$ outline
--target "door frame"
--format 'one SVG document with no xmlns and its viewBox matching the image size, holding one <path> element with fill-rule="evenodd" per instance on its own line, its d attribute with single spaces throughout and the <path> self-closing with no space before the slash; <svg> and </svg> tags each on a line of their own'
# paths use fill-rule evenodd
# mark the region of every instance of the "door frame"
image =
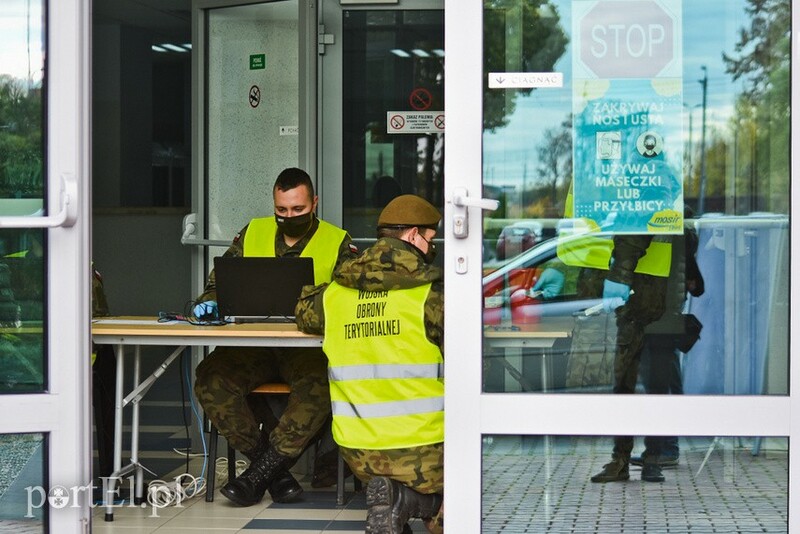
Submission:
<svg viewBox="0 0 800 534">
<path fill-rule="evenodd" d="M 317 76 L 319 97 L 318 116 L 318 138 L 317 175 L 324 178 L 319 180 L 319 213 L 321 218 L 338 226 L 342 226 L 343 216 L 343 145 L 342 140 L 343 118 L 343 84 L 342 80 L 343 60 L 342 46 L 343 26 L 343 11 L 358 11 L 439 10 L 444 9 L 444 0 L 398 0 L 393 4 L 350 4 L 342 5 L 338 2 L 319 1 L 319 24 L 326 34 L 333 35 L 334 44 L 325 47 L 325 53 L 319 55 Z"/>
<path fill-rule="evenodd" d="M 581 435 L 611 436 L 618 435 L 740 436 L 789 436 L 789 458 L 800 456 L 800 397 L 793 388 L 788 396 L 775 397 L 715 396 L 631 396 L 584 394 L 486 394 L 481 392 L 482 359 L 481 236 L 482 223 L 480 209 L 469 208 L 469 225 L 472 230 L 467 239 L 455 239 L 453 231 L 454 208 L 452 200 L 455 187 L 465 187 L 471 197 L 479 197 L 482 190 L 482 115 L 474 110 L 482 110 L 482 35 L 483 3 L 445 0 L 445 43 L 446 47 L 445 84 L 449 158 L 445 160 L 445 262 L 447 289 L 445 296 L 445 359 L 446 363 L 445 428 L 445 509 L 459 511 L 447 516 L 447 532 L 476 533 L 481 531 L 481 442 L 484 434 Z M 800 531 L 800 469 L 797 462 L 789 461 L 789 532 Z M 800 106 L 800 69 L 792 69 L 792 104 Z M 456 258 L 465 258 L 469 268 L 465 274 L 456 274 Z M 795 221 L 791 221 L 793 250 L 799 250 L 800 242 Z M 800 365 L 790 368 L 790 384 L 800 384 Z M 800 177 L 800 158 L 793 158 L 792 175 Z M 792 308 L 798 303 L 798 284 L 794 284 L 791 293 Z M 790 320 L 790 331 L 797 331 L 800 321 L 795 313 Z M 793 10 L 793 28 L 800 28 L 800 10 Z M 800 207 L 798 190 L 792 190 L 792 207 Z M 629 417 L 610 421 L 608 413 L 626 413 Z M 799 118 L 792 116 L 792 133 L 798 135 Z M 797 31 L 792 31 L 793 51 L 799 51 Z M 519 414 L 540 414 L 521 420 Z M 795 351 L 790 343 L 790 360 Z M 647 417 L 658 412 L 659 418 Z"/>
<path fill-rule="evenodd" d="M 91 10 L 89 0 L 46 1 L 46 85 L 45 163 L 49 214 L 57 213 L 61 207 L 60 192 L 62 175 L 75 176 L 77 187 L 69 202 L 77 207 L 77 220 L 71 227 L 56 227 L 48 230 L 46 257 L 46 315 L 44 332 L 47 362 L 45 392 L 32 394 L 0 395 L 0 433 L 46 433 L 44 482 L 47 487 L 86 488 L 91 484 L 92 448 L 90 407 L 91 377 L 90 353 L 91 297 L 91 153 Z M 90 528 L 92 491 L 86 489 L 75 493 L 78 499 L 70 499 L 69 506 L 45 511 L 44 518 L 46 528 L 54 532 L 88 532 Z"/>
</svg>

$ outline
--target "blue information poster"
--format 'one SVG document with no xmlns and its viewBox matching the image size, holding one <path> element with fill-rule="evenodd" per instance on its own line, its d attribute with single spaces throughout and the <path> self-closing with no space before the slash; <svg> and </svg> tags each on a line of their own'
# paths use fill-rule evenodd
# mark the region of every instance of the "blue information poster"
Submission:
<svg viewBox="0 0 800 534">
<path fill-rule="evenodd" d="M 683 195 L 682 182 L 683 141 L 682 137 L 681 0 L 578 0 L 573 3 L 575 50 L 573 57 L 573 149 L 574 172 L 572 216 L 583 220 L 591 229 L 624 233 L 683 233 Z"/>
</svg>

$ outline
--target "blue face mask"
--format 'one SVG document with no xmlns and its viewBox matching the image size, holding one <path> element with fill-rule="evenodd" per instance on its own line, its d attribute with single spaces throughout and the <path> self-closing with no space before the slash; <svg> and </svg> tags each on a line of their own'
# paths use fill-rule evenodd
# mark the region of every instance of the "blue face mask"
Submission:
<svg viewBox="0 0 800 534">
<path fill-rule="evenodd" d="M 292 217 L 285 217 L 275 214 L 276 223 L 280 231 L 285 235 L 291 237 L 302 237 L 311 227 L 313 219 L 313 212 L 310 212 Z"/>
</svg>

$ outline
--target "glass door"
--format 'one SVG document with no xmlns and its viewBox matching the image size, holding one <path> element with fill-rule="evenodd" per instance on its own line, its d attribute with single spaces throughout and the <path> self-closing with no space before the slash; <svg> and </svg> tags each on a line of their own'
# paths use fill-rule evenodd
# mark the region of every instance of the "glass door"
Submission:
<svg viewBox="0 0 800 534">
<path fill-rule="evenodd" d="M 375 223 L 382 208 L 397 195 L 411 193 L 424 197 L 436 206 L 443 207 L 444 169 L 444 16 L 442 0 L 399 0 L 385 3 L 353 2 L 321 2 L 320 22 L 321 43 L 319 47 L 321 100 L 320 109 L 320 140 L 321 198 L 323 217 L 345 228 L 362 249 L 376 238 Z"/>
<path fill-rule="evenodd" d="M 273 212 L 272 187 L 279 172 L 287 167 L 299 167 L 309 170 L 313 180 L 320 181 L 314 172 L 316 145 L 316 77 L 316 49 L 314 45 L 316 9 L 308 0 L 281 0 L 270 2 L 212 0 L 194 2 L 195 48 L 198 52 L 193 59 L 194 89 L 193 212 L 185 222 L 184 244 L 210 247 L 205 255 L 199 250 L 193 258 L 193 289 L 199 295 L 206 278 L 208 261 L 226 249 L 237 232 L 253 218 L 269 215 Z"/>
<path fill-rule="evenodd" d="M 642 532 L 693 528 L 792 532 L 797 529 L 792 453 L 797 448 L 791 409 L 799 403 L 790 388 L 790 207 L 790 109 L 796 93 L 790 82 L 792 20 L 798 22 L 789 1 L 688 3 L 668 0 L 567 0 L 449 3 L 445 6 L 449 157 L 446 161 L 446 442 L 445 491 L 446 527 L 450 532 L 559 531 Z M 754 53 L 763 46 L 772 51 L 766 57 Z"/>
<path fill-rule="evenodd" d="M 0 60 L 0 414 L 0 464 L 4 465 L 0 479 L 0 523 L 9 529 L 37 532 L 88 532 L 90 525 L 91 486 L 90 373 L 90 294 L 89 181 L 89 70 L 90 12 L 88 3 L 79 1 L 53 2 L 16 0 L 4 3 L 0 18 L 3 27 Z"/>
</svg>

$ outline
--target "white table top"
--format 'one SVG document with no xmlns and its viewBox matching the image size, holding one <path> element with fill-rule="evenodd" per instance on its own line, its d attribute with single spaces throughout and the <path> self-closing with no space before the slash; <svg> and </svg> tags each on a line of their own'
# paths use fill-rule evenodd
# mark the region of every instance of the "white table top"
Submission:
<svg viewBox="0 0 800 534">
<path fill-rule="evenodd" d="M 100 344 L 215 346 L 295 346 L 318 347 L 322 345 L 322 336 L 311 335 L 300 332 L 294 323 L 250 323 L 228 324 L 220 326 L 205 326 L 195 325 L 180 321 L 159 322 L 156 317 L 136 316 L 122 316 L 97 318 L 92 321 L 92 337 L 94 342 Z"/>
</svg>

